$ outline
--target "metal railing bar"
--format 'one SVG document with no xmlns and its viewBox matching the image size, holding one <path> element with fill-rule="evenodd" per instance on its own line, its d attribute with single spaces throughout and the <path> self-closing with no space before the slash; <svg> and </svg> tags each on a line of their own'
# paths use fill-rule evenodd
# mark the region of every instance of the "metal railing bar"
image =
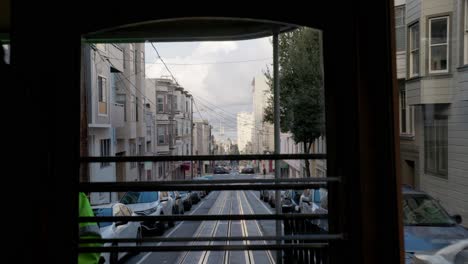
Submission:
<svg viewBox="0 0 468 264">
<path fill-rule="evenodd" d="M 170 220 L 179 221 L 206 221 L 229 220 L 273 220 L 306 219 L 326 219 L 328 216 L 328 214 L 318 214 L 287 213 L 283 214 L 266 214 L 222 215 L 170 215 L 148 216 L 122 216 L 82 217 L 78 217 L 78 222 L 82 223 L 85 222 L 101 222 L 132 221 L 132 222 L 139 221 L 166 221 Z"/>
<path fill-rule="evenodd" d="M 309 178 L 291 178 L 273 179 L 275 178 L 267 179 L 225 179 L 203 180 L 188 180 L 166 181 L 157 181 L 135 182 L 128 182 L 129 184 L 144 185 L 148 184 L 157 185 L 187 184 L 210 184 L 233 183 L 265 183 L 298 182 L 317 182 L 321 183 L 326 182 L 338 182 L 342 179 L 339 177 L 323 177 L 319 178 L 315 177 Z M 117 183 L 115 182 L 98 182 L 100 183 Z M 128 183 L 126 182 L 118 182 L 121 183 Z M 96 182 L 89 184 L 95 184 Z"/>
<path fill-rule="evenodd" d="M 198 155 L 176 156 L 123 156 L 119 157 L 113 156 L 106 157 L 98 156 L 94 156 L 80 157 L 80 162 L 85 163 L 112 162 L 127 162 L 150 161 L 156 162 L 173 161 L 198 161 L 203 160 L 207 161 L 218 160 L 272 160 L 315 159 L 327 159 L 327 154 L 315 154 L 271 154 L 249 155 Z"/>
<path fill-rule="evenodd" d="M 78 252 L 82 253 L 99 252 L 150 252 L 173 251 L 224 251 L 238 251 L 253 250 L 257 251 L 272 250 L 299 249 L 304 249 L 323 248 L 328 246 L 328 243 L 299 243 L 297 244 L 284 244 L 276 245 L 278 244 L 264 245 L 202 245 L 184 246 L 180 245 L 174 246 L 126 246 L 121 247 L 117 246 L 101 247 L 87 247 L 89 246 L 78 247 Z"/>
<path fill-rule="evenodd" d="M 302 183 L 286 183 L 264 184 L 265 183 L 257 184 L 248 183 L 242 184 L 208 184 L 206 180 L 202 183 L 196 184 L 153 184 L 146 182 L 114 182 L 112 183 L 108 182 L 80 183 L 78 189 L 82 192 L 115 192 L 138 191 L 184 191 L 207 190 L 282 190 L 293 189 L 302 190 L 312 188 L 326 187 L 327 183 L 314 182 Z"/>
<path fill-rule="evenodd" d="M 147 238 L 138 239 L 134 238 L 106 239 L 79 239 L 79 243 L 127 243 L 144 242 L 142 243 L 151 242 L 180 242 L 203 241 L 247 241 L 270 240 L 313 240 L 317 241 L 334 240 L 341 240 L 345 237 L 341 234 L 311 234 L 307 235 L 296 235 L 274 236 L 254 236 L 244 237 L 240 236 L 226 237 L 169 237 Z"/>
</svg>

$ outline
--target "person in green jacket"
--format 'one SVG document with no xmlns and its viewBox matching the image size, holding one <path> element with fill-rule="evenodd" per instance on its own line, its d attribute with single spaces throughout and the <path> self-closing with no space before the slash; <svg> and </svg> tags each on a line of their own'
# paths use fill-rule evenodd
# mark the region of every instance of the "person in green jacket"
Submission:
<svg viewBox="0 0 468 264">
<path fill-rule="evenodd" d="M 83 223 L 79 223 L 79 238 L 82 239 L 101 238 L 99 227 L 96 222 L 85 222 L 87 223 L 81 222 Z M 87 197 L 84 193 L 80 192 L 79 195 L 79 217 L 95 216 L 90 205 L 89 201 Z M 78 257 L 78 264 L 96 264 L 100 263 L 100 253 L 80 253 Z M 90 243 L 88 244 L 83 244 L 80 246 L 103 246 L 99 243 Z"/>
</svg>

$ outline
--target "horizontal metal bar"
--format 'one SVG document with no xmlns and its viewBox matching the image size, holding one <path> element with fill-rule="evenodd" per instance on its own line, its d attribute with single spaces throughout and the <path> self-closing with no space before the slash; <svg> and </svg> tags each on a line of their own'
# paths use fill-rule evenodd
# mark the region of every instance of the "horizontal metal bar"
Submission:
<svg viewBox="0 0 468 264">
<path fill-rule="evenodd" d="M 184 191 L 207 190 L 281 190 L 294 189 L 301 190 L 313 188 L 327 187 L 326 183 L 315 182 L 301 183 L 287 183 L 265 184 L 262 183 L 258 184 L 249 183 L 241 184 L 209 184 L 208 181 L 203 181 L 196 184 L 162 184 L 158 183 L 156 184 L 148 182 L 104 182 L 82 183 L 79 184 L 79 191 L 84 192 L 114 192 L 137 191 Z"/>
<path fill-rule="evenodd" d="M 78 252 L 82 253 L 99 252 L 150 252 L 173 251 L 181 252 L 184 251 L 238 251 L 253 250 L 258 251 L 271 250 L 275 250 L 298 249 L 296 250 L 306 249 L 323 248 L 328 246 L 328 243 L 299 243 L 295 244 L 284 244 L 276 245 L 278 244 L 256 245 L 193 245 L 161 246 L 129 246 L 121 247 L 117 246 L 99 247 L 90 247 L 86 246 L 78 247 Z"/>
<path fill-rule="evenodd" d="M 198 155 L 176 156 L 108 156 L 110 157 L 93 156 L 81 157 L 79 162 L 86 163 L 109 162 L 126 162 L 151 161 L 155 162 L 176 161 L 201 161 L 224 160 L 278 160 L 311 159 L 326 159 L 328 155 L 321 153 L 323 154 L 272 154 L 250 155 Z"/>
<path fill-rule="evenodd" d="M 166 181 L 156 181 L 134 182 L 127 182 L 130 184 L 139 184 L 144 185 L 148 184 L 157 185 L 162 185 L 185 184 L 209 184 L 232 183 L 278 183 L 287 182 L 285 183 L 294 182 L 317 182 L 321 183 L 328 182 L 338 182 L 341 180 L 340 177 L 311 177 L 309 178 L 281 178 L 277 179 L 273 178 L 267 179 L 269 178 L 245 179 L 224 179 L 202 180 L 188 180 Z M 105 182 L 108 183 L 116 183 L 114 182 Z"/>
<path fill-rule="evenodd" d="M 236 220 L 279 220 L 302 219 L 326 219 L 328 216 L 328 214 L 318 214 L 287 213 L 283 214 L 255 214 L 233 215 L 170 215 L 148 216 L 122 216 L 82 217 L 78 217 L 78 222 L 105 222 L 128 221 L 166 221 L 170 220 L 179 221 L 199 221 Z"/>
<path fill-rule="evenodd" d="M 132 243 L 141 242 L 145 243 L 150 242 L 180 242 L 203 241 L 247 241 L 270 240 L 311 240 L 315 241 L 336 240 L 343 240 L 343 234 L 309 234 L 307 235 L 296 235 L 274 236 L 251 236 L 247 237 L 243 236 L 223 237 L 168 237 L 146 238 L 139 239 L 133 238 L 107 239 L 79 239 L 79 244 L 88 243 Z"/>
</svg>

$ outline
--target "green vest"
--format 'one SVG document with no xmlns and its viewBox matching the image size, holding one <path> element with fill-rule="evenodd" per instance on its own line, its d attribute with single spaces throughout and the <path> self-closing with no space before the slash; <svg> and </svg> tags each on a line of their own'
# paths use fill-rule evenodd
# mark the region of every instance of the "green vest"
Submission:
<svg viewBox="0 0 468 264">
<path fill-rule="evenodd" d="M 79 223 L 79 237 L 84 239 L 89 238 L 101 238 L 99 227 L 96 222 L 89 222 L 85 223 Z M 80 192 L 79 195 L 79 217 L 86 216 L 94 216 L 93 212 L 87 197 L 85 194 Z M 78 264 L 95 264 L 99 263 L 100 253 L 80 253 L 78 257 Z M 102 246 L 102 244 L 96 243 L 92 243 L 88 244 L 80 244 L 80 246 Z"/>
</svg>

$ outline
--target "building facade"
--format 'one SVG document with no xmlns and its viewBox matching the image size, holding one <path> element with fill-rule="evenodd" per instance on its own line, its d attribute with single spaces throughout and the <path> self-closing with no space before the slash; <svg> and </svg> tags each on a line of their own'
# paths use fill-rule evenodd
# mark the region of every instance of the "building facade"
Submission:
<svg viewBox="0 0 468 264">
<path fill-rule="evenodd" d="M 90 156 L 130 156 L 146 154 L 146 145 L 145 98 L 144 44 L 129 44 L 100 44 L 83 46 L 84 66 L 84 83 L 87 97 L 86 108 L 88 123 L 88 152 Z M 148 181 L 144 163 L 89 163 L 89 178 L 90 182 L 111 181 Z M 92 204 L 99 204 L 113 202 L 119 198 L 118 194 L 102 193 L 92 193 L 90 199 Z"/>
<path fill-rule="evenodd" d="M 468 216 L 468 141 L 468 2 L 464 0 L 409 0 L 405 1 L 395 1 L 397 36 L 397 70 L 400 88 L 400 135 L 402 183 L 408 184 L 427 192 L 439 200 L 451 213 L 461 214 L 465 220 Z"/>
<path fill-rule="evenodd" d="M 193 127 L 193 151 L 194 155 L 214 155 L 213 148 L 213 144 L 212 127 L 207 120 L 194 120 Z M 212 173 L 213 166 L 213 162 L 207 161 L 195 161 L 194 164 L 194 174 L 199 175 L 207 174 L 208 173 Z"/>
<path fill-rule="evenodd" d="M 254 123 L 253 114 L 249 112 L 240 112 L 238 113 L 237 114 L 237 143 L 240 153 L 245 154 L 249 153 L 251 152 L 247 152 L 248 144 L 252 142 L 252 132 L 254 127 Z"/>
</svg>

